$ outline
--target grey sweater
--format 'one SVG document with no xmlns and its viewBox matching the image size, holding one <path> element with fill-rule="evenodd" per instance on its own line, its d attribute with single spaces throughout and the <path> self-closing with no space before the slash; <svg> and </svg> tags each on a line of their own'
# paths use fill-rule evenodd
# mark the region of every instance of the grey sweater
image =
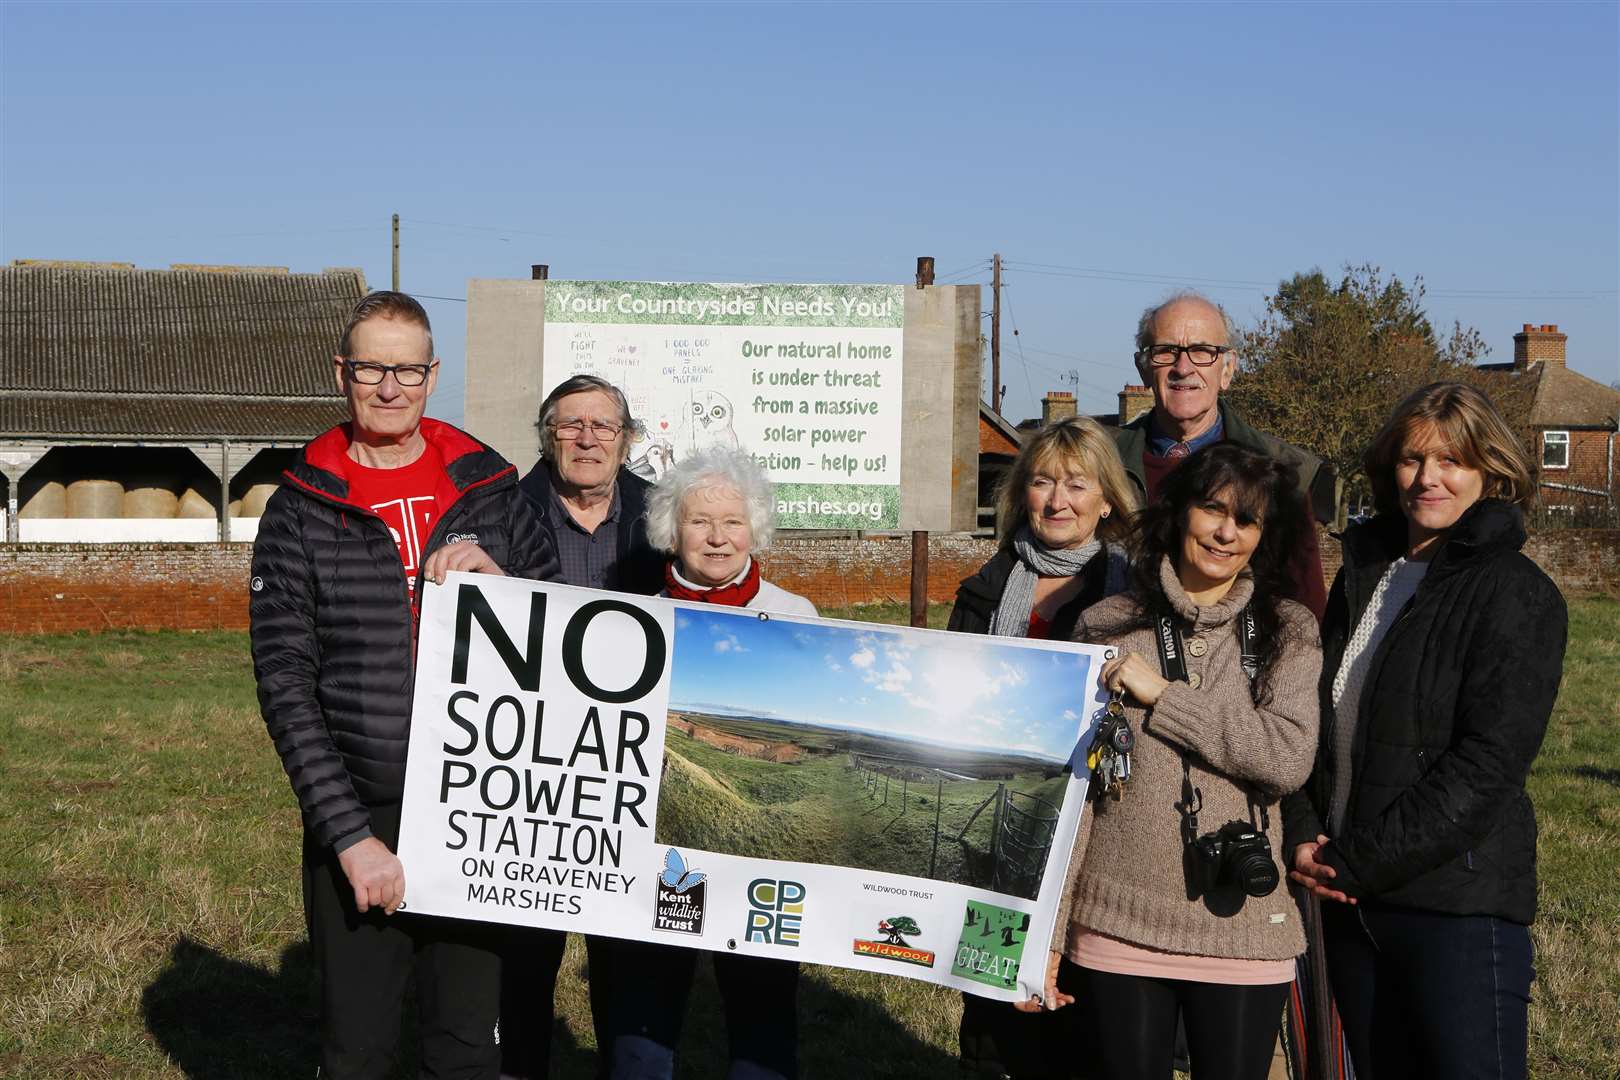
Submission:
<svg viewBox="0 0 1620 1080">
<path fill-rule="evenodd" d="M 1201 608 L 1191 603 L 1166 559 L 1160 577 L 1188 644 L 1187 668 L 1201 680 L 1198 688 L 1174 681 L 1150 710 L 1125 701 L 1127 715 L 1137 734 L 1132 774 L 1121 799 L 1089 803 L 1073 852 L 1051 948 L 1062 952 L 1072 923 L 1139 945 L 1180 954 L 1260 960 L 1291 958 L 1306 948 L 1298 911 L 1285 884 L 1265 898 L 1248 897 L 1237 911 L 1188 897 L 1181 830 L 1182 750 L 1186 751 L 1194 787 L 1201 793 L 1198 832 L 1212 832 L 1231 820 L 1250 820 L 1249 796 L 1267 808 L 1272 855 L 1285 874 L 1280 797 L 1301 787 L 1312 768 L 1319 727 L 1318 680 L 1322 663 L 1318 629 L 1311 612 L 1293 601 L 1282 601 L 1284 646 L 1270 674 L 1271 700 L 1257 708 L 1243 669 L 1236 617 L 1252 595 L 1253 580 L 1245 573 L 1218 604 Z M 1153 627 L 1127 628 L 1141 618 L 1136 600 L 1121 594 L 1086 609 L 1076 626 L 1075 640 L 1116 645 L 1159 666 Z"/>
</svg>

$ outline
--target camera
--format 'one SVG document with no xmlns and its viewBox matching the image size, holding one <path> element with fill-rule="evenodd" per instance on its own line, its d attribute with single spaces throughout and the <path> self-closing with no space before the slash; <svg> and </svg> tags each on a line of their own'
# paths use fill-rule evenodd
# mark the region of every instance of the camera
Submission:
<svg viewBox="0 0 1620 1080">
<path fill-rule="evenodd" d="M 1259 897 L 1270 895 L 1280 883 L 1280 875 L 1272 856 L 1268 837 L 1248 823 L 1233 820 L 1214 832 L 1204 834 L 1189 842 L 1187 864 L 1191 882 L 1200 894 L 1208 894 L 1221 887 L 1235 887 L 1250 896 Z"/>
</svg>

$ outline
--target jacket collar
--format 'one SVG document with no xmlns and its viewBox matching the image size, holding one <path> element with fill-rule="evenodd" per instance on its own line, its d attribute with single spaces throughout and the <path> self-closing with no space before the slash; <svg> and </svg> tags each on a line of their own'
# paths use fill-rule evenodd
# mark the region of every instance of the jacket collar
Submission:
<svg viewBox="0 0 1620 1080">
<path fill-rule="evenodd" d="M 515 477 L 515 469 L 492 449 L 454 426 L 429 418 L 422 418 L 420 432 L 442 459 L 454 496 L 458 497 L 471 489 Z M 294 486 L 333 502 L 366 510 L 349 501 L 349 467 L 352 463 L 348 451 L 352 443 L 352 427 L 349 422 L 335 426 L 305 445 L 295 463 L 282 474 Z"/>
<path fill-rule="evenodd" d="M 1520 550 L 1527 538 L 1522 513 L 1516 506 L 1494 498 L 1479 499 L 1462 514 L 1443 539 L 1425 578 L 1431 580 L 1503 552 Z M 1407 548 L 1407 521 L 1401 513 L 1389 512 L 1347 530 L 1344 536 L 1345 563 L 1357 569 L 1382 567 L 1402 556 Z"/>
</svg>

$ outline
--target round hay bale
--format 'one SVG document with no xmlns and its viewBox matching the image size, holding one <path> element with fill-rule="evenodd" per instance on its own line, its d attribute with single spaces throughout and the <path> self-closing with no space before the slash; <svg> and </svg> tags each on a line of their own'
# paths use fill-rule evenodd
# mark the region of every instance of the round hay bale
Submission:
<svg viewBox="0 0 1620 1080">
<path fill-rule="evenodd" d="M 44 483 L 19 509 L 18 515 L 20 519 L 29 519 L 44 518 L 57 519 L 67 517 L 67 498 L 65 485 L 58 481 L 52 480 Z"/>
<path fill-rule="evenodd" d="M 253 518 L 257 518 L 262 516 L 269 497 L 277 490 L 278 484 L 254 484 L 242 496 L 238 516 Z"/>
<path fill-rule="evenodd" d="M 228 507 L 228 514 L 232 517 L 241 517 L 241 499 L 230 500 Z"/>
<path fill-rule="evenodd" d="M 132 486 L 126 490 L 123 501 L 123 518 L 176 518 L 180 500 L 175 491 L 166 486 L 152 484 L 148 481 L 140 481 L 141 486 Z"/>
<path fill-rule="evenodd" d="M 118 518 L 123 516 L 124 487 L 119 481 L 104 479 L 81 479 L 68 484 L 66 490 L 66 516 L 70 518 Z"/>
<path fill-rule="evenodd" d="M 211 502 L 194 488 L 187 488 L 180 498 L 178 510 L 176 516 L 180 518 L 198 519 L 215 518 L 217 513 Z"/>
</svg>

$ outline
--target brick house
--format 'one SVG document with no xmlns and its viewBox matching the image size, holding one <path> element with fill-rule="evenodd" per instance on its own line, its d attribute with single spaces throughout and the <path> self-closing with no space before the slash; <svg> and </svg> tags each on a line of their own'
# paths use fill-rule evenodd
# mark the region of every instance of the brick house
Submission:
<svg viewBox="0 0 1620 1080">
<path fill-rule="evenodd" d="M 1538 464 L 1541 503 L 1550 510 L 1574 511 L 1612 508 L 1620 491 L 1620 464 L 1615 461 L 1617 430 L 1620 426 L 1620 391 L 1567 368 L 1566 357 L 1567 336 L 1554 324 L 1526 324 L 1514 336 L 1514 358 L 1511 364 L 1481 365 L 1488 370 L 1510 371 L 1535 380 L 1534 400 L 1528 421 L 1534 432 L 1532 450 Z"/>
<path fill-rule="evenodd" d="M 348 415 L 333 379 L 330 356 L 349 313 L 367 287 L 359 269 L 290 274 L 285 268 L 183 265 L 149 270 L 129 264 L 17 260 L 0 272 L 0 542 L 202 542 L 252 539 L 264 501 L 299 445 Z"/>
</svg>

